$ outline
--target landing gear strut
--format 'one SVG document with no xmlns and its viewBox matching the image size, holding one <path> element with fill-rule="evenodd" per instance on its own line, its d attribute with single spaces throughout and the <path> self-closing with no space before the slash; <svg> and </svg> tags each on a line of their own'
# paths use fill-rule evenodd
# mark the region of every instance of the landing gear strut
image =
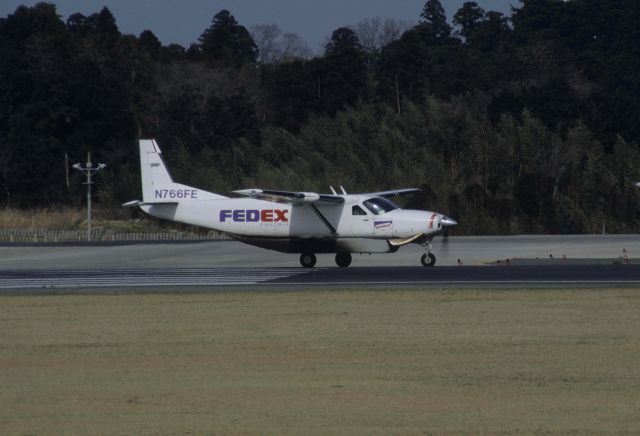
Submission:
<svg viewBox="0 0 640 436">
<path fill-rule="evenodd" d="M 312 253 L 302 253 L 300 256 L 300 263 L 303 267 L 308 268 L 313 268 L 315 265 L 317 260 L 315 255 Z"/>
<path fill-rule="evenodd" d="M 352 261 L 352 257 L 350 253 L 337 253 L 335 257 L 335 261 L 338 266 L 344 268 L 344 267 L 348 267 L 351 263 Z"/>
</svg>

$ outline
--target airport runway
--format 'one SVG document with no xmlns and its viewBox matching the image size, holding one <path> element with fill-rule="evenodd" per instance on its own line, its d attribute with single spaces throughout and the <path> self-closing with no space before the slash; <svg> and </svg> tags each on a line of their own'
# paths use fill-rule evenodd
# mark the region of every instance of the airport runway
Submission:
<svg viewBox="0 0 640 436">
<path fill-rule="evenodd" d="M 172 244 L 92 245 L 0 246 L 0 293 L 42 293 L 119 291 L 126 292 L 150 292 L 182 290 L 218 291 L 230 288 L 282 290 L 345 287 L 351 288 L 454 287 L 629 286 L 640 287 L 640 266 L 634 259 L 640 252 L 640 237 L 634 235 L 587 236 L 451 237 L 446 247 L 438 240 L 434 241 L 434 252 L 439 259 L 435 268 L 419 267 L 419 258 L 423 251 L 419 246 L 404 247 L 395 254 L 354 255 L 353 266 L 345 269 L 335 268 L 332 255 L 318 255 L 318 268 L 310 270 L 299 267 L 298 255 L 273 252 L 230 241 Z M 621 264 L 624 256 L 628 256 L 631 264 Z M 455 266 L 458 259 L 462 259 L 465 266 Z M 510 259 L 511 265 L 505 265 L 505 259 Z"/>
<path fill-rule="evenodd" d="M 68 292 L 92 293 L 106 290 L 122 292 L 158 292 L 180 290 L 205 292 L 236 288 L 263 290 L 279 290 L 333 288 L 382 288 L 497 287 L 573 287 L 577 286 L 598 287 L 640 287 L 640 265 L 600 265 L 560 264 L 556 265 L 524 265 L 472 267 L 386 267 L 320 268 L 313 269 L 295 268 L 205 268 L 151 269 L 30 270 L 0 271 L 0 293 L 31 293 L 42 294 Z"/>
</svg>

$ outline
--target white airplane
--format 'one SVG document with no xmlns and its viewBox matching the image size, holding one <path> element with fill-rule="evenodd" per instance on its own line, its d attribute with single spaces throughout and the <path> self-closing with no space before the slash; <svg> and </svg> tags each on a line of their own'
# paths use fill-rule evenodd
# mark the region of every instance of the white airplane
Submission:
<svg viewBox="0 0 640 436">
<path fill-rule="evenodd" d="M 339 267 L 348 267 L 352 260 L 351 253 L 393 253 L 405 244 L 416 243 L 425 247 L 426 253 L 420 258 L 423 266 L 434 266 L 436 258 L 430 249 L 433 237 L 456 225 L 456 221 L 440 213 L 425 211 L 402 209 L 386 198 L 419 191 L 419 189 L 406 189 L 360 194 L 347 194 L 343 187 L 340 195 L 331 187 L 332 194 L 254 189 L 232 191 L 237 197 L 231 198 L 174 182 L 163 160 L 161 151 L 155 140 L 139 140 L 143 200 L 128 202 L 123 206 L 138 206 L 145 212 L 155 217 L 210 228 L 226 234 L 234 239 L 260 247 L 288 253 L 300 253 L 300 265 L 311 269 L 316 263 L 316 253 L 336 253 L 335 260 Z"/>
</svg>

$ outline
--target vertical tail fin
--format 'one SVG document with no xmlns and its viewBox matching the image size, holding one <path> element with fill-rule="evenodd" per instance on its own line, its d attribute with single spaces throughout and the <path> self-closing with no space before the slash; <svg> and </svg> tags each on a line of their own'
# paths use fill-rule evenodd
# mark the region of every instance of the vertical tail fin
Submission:
<svg viewBox="0 0 640 436">
<path fill-rule="evenodd" d="M 143 203 L 174 203 L 185 200 L 204 200 L 221 199 L 228 198 L 223 196 L 174 182 L 162 157 L 162 153 L 158 145 L 155 140 L 139 140 L 142 185 L 143 199 Z"/>
<path fill-rule="evenodd" d="M 154 189 L 160 189 L 169 187 L 174 184 L 173 180 L 162 157 L 162 153 L 155 140 L 139 140 L 140 153 L 141 173 L 143 196 L 143 202 L 151 202 L 154 198 Z"/>
</svg>

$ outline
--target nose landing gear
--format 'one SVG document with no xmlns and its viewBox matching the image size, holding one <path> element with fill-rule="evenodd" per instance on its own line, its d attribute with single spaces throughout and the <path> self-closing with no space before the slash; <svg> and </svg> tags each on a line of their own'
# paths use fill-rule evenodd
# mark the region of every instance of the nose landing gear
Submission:
<svg viewBox="0 0 640 436">
<path fill-rule="evenodd" d="M 430 253 L 423 254 L 421 258 L 421 262 L 423 266 L 428 267 L 432 267 L 434 266 L 436 262 L 436 258 L 433 254 L 429 252 Z"/>
<path fill-rule="evenodd" d="M 422 255 L 421 260 L 422 265 L 426 267 L 432 267 L 435 265 L 436 261 L 436 256 L 432 253 L 431 252 L 432 245 L 430 240 L 424 244 L 425 250 L 426 248 L 426 253 Z"/>
</svg>

